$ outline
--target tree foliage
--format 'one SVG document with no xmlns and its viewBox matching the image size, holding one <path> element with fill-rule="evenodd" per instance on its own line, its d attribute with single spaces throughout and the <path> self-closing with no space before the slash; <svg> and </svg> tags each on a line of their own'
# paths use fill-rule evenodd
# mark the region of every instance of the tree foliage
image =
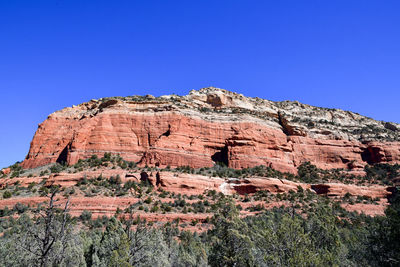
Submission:
<svg viewBox="0 0 400 267">
<path fill-rule="evenodd" d="M 85 212 L 84 228 L 73 226 L 79 221 L 68 216 L 68 202 L 60 206 L 56 196 L 56 191 L 52 191 L 47 205 L 42 209 L 38 209 L 29 216 L 24 210 L 17 219 L 10 217 L 6 220 L 1 217 L 0 226 L 4 233 L 0 237 L 0 266 L 175 266 L 337 266 L 400 266 L 400 198 L 398 189 L 396 189 L 384 216 L 371 217 L 353 214 L 339 218 L 340 206 L 333 204 L 327 199 L 320 198 L 313 202 L 312 209 L 302 214 L 298 213 L 292 208 L 275 208 L 271 210 L 265 210 L 256 216 L 241 217 L 232 197 L 220 196 L 216 199 L 214 214 L 210 221 L 212 225 L 211 229 L 200 234 L 179 230 L 175 225 L 168 223 L 162 226 L 151 226 L 132 212 L 128 219 L 123 219 L 102 217 L 95 220 L 90 219 L 89 213 Z"/>
</svg>

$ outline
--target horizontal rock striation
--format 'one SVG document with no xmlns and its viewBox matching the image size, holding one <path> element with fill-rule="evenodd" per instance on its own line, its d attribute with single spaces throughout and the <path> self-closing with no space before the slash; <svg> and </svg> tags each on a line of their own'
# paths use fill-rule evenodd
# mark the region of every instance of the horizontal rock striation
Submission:
<svg viewBox="0 0 400 267">
<path fill-rule="evenodd" d="M 369 185 L 362 186 L 339 183 L 309 184 L 281 179 L 265 177 L 252 177 L 243 179 L 221 178 L 199 175 L 164 171 L 160 172 L 148 172 L 140 171 L 134 172 L 118 169 L 101 169 L 99 170 L 90 170 L 74 173 L 60 173 L 37 177 L 18 177 L 6 179 L 0 179 L 0 188 L 4 188 L 17 183 L 22 187 L 27 187 L 33 183 L 38 184 L 42 183 L 46 186 L 59 185 L 65 188 L 75 186 L 82 178 L 93 179 L 100 175 L 103 177 L 120 176 L 122 183 L 130 181 L 138 183 L 145 177 L 157 190 L 161 189 L 178 194 L 193 195 L 200 195 L 211 191 L 220 192 L 226 195 L 238 194 L 243 195 L 253 194 L 259 191 L 264 191 L 274 194 L 287 194 L 292 191 L 296 193 L 299 189 L 308 190 L 319 195 L 324 195 L 333 199 L 342 198 L 349 194 L 354 197 L 366 197 L 370 199 L 381 199 L 375 204 L 352 203 L 352 205 L 342 204 L 346 209 L 372 215 L 383 215 L 388 203 L 387 199 L 392 193 L 393 186 Z M 111 216 L 115 214 L 117 208 L 124 209 L 141 200 L 134 194 L 127 194 L 126 196 L 114 197 L 98 196 L 86 197 L 78 193 L 71 196 L 71 215 L 78 216 L 83 210 L 92 211 L 95 217 L 104 215 Z M 30 196 L 17 196 L 10 199 L 0 199 L 0 209 L 6 207 L 12 208 L 17 202 L 27 205 L 35 206 L 48 200 L 48 197 Z M 171 221 L 178 215 L 170 214 L 152 214 L 140 213 L 141 218 L 152 218 L 152 221 Z M 278 201 L 270 203 L 270 208 L 284 204 Z M 162 198 L 161 201 L 165 202 L 174 201 L 173 199 L 166 199 Z M 198 214 L 204 218 L 210 214 Z M 248 205 L 257 205 L 254 201 Z M 243 201 L 242 205 L 247 205 Z"/>
<path fill-rule="evenodd" d="M 118 97 L 95 100 L 58 111 L 50 115 L 38 128 L 32 141 L 28 155 L 22 163 L 23 168 L 33 168 L 55 162 L 73 164 L 94 154 L 101 156 L 106 152 L 119 154 L 126 160 L 137 162 L 141 165 L 158 166 L 174 166 L 208 167 L 220 162 L 234 168 L 252 167 L 258 165 L 266 165 L 281 171 L 294 173 L 301 163 L 308 161 L 324 169 L 337 168 L 360 169 L 367 164 L 380 163 L 400 163 L 400 128 L 398 124 L 381 122 L 347 111 L 319 108 L 290 101 L 274 102 L 257 98 L 249 98 L 225 90 L 213 88 L 205 88 L 183 96 L 172 95 L 159 97 L 147 96 Z"/>
</svg>

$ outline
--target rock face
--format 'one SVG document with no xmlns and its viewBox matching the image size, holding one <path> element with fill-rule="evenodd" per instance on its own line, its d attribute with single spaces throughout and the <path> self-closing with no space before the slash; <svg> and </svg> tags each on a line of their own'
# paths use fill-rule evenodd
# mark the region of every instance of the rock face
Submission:
<svg viewBox="0 0 400 267">
<path fill-rule="evenodd" d="M 400 163 L 400 143 L 399 132 L 392 129 L 400 129 L 400 125 L 380 122 L 346 111 L 319 108 L 288 101 L 274 102 L 257 98 L 249 98 L 225 90 L 213 88 L 206 88 L 198 91 L 192 91 L 186 96 L 163 96 L 156 98 L 152 96 L 141 97 L 137 96 L 99 99 L 91 101 L 55 112 L 40 124 L 32 141 L 28 155 L 21 165 L 25 168 L 32 168 L 55 162 L 64 162 L 71 164 L 95 154 L 101 156 L 106 152 L 117 153 L 127 160 L 150 166 L 183 166 L 200 167 L 211 166 L 217 162 L 222 162 L 233 168 L 241 168 L 266 165 L 281 171 L 294 173 L 301 163 L 308 161 L 323 169 L 336 168 L 361 169 L 366 163 Z"/>
</svg>

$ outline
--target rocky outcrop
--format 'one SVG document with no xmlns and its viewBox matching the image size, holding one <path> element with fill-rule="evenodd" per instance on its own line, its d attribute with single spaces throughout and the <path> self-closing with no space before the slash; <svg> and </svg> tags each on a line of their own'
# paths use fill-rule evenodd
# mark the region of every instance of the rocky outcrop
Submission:
<svg viewBox="0 0 400 267">
<path fill-rule="evenodd" d="M 32 168 L 55 162 L 73 164 L 94 154 L 101 156 L 106 152 L 120 154 L 124 159 L 144 165 L 166 167 L 173 166 L 209 167 L 218 162 L 222 162 L 233 168 L 241 168 L 266 165 L 281 171 L 294 173 L 302 162 L 309 161 L 323 169 L 336 168 L 345 168 L 360 169 L 366 164 L 381 162 L 395 163 L 400 161 L 400 145 L 398 133 L 388 128 L 386 124 L 350 112 L 317 108 L 295 102 L 275 102 L 254 98 L 250 98 L 220 89 L 205 88 L 185 96 L 141 97 L 109 98 L 94 100 L 53 113 L 38 128 L 32 141 L 28 155 L 21 165 L 25 168 Z"/>
<path fill-rule="evenodd" d="M 35 177 L 19 177 L 4 179 L 0 180 L 0 188 L 15 184 L 25 187 L 32 183 L 39 183 L 45 180 L 45 186 L 56 185 L 60 185 L 63 187 L 73 186 L 84 177 L 88 179 L 96 178 L 100 176 L 106 178 L 120 176 L 122 184 L 128 181 L 133 181 L 137 183 L 143 182 L 147 182 L 151 184 L 156 188 L 161 188 L 169 192 L 173 192 L 178 194 L 195 195 L 202 194 L 210 190 L 214 190 L 222 193 L 226 195 L 231 195 L 236 193 L 240 195 L 252 194 L 258 191 L 267 191 L 271 193 L 288 193 L 291 191 L 297 192 L 301 187 L 304 190 L 310 190 L 318 194 L 326 195 L 332 197 L 342 197 L 348 193 L 354 196 L 366 196 L 372 198 L 385 198 L 392 194 L 393 187 L 378 185 L 359 186 L 355 185 L 338 183 L 310 184 L 269 177 L 231 178 L 223 178 L 213 177 L 195 174 L 171 172 L 167 171 L 157 172 L 142 171 L 134 172 L 118 169 L 100 169 L 98 170 L 91 170 L 74 173 L 63 173 L 51 174 L 47 176 Z"/>
<path fill-rule="evenodd" d="M 311 185 L 311 189 L 315 191 L 318 194 L 324 194 L 328 196 L 334 197 L 342 197 L 348 194 L 355 196 L 365 196 L 373 199 L 378 198 L 385 198 L 392 194 L 391 187 L 387 187 L 378 185 L 364 186 L 358 186 L 339 183 L 327 183 L 325 184 L 319 184 Z"/>
<path fill-rule="evenodd" d="M 120 176 L 122 183 L 129 181 L 139 182 L 145 181 L 154 185 L 157 190 L 162 189 L 166 191 L 184 195 L 200 195 L 212 190 L 228 195 L 237 194 L 241 195 L 252 194 L 258 191 L 266 191 L 272 194 L 296 192 L 300 189 L 306 190 L 335 199 L 345 196 L 347 193 L 355 197 L 367 197 L 371 199 L 382 198 L 377 204 L 367 204 L 357 203 L 350 205 L 342 203 L 343 208 L 353 211 L 362 212 L 372 215 L 383 215 L 387 203 L 387 197 L 392 194 L 393 188 L 379 185 L 360 186 L 336 183 L 317 184 L 313 185 L 281 179 L 265 177 L 254 177 L 242 179 L 226 178 L 218 178 L 200 175 L 162 171 L 163 172 L 148 172 L 142 171 L 134 172 L 118 169 L 101 169 L 97 170 L 90 170 L 74 173 L 61 173 L 38 177 L 20 177 L 0 179 L 0 189 L 17 183 L 20 187 L 27 187 L 34 183 L 38 184 L 43 182 L 45 186 L 60 185 L 65 188 L 76 185 L 83 178 L 91 179 L 100 176 L 106 178 Z M 77 193 L 71 196 L 71 215 L 77 216 L 84 210 L 91 211 L 95 217 L 104 215 L 111 216 L 116 212 L 117 208 L 124 209 L 141 200 L 140 197 L 130 194 L 118 197 L 95 196 L 87 197 Z M 49 199 L 42 197 L 22 194 L 23 196 L 15 196 L 10 199 L 0 199 L 0 208 L 7 207 L 11 208 L 17 203 L 34 206 Z M 138 213 L 141 217 L 156 221 L 172 221 L 175 217 L 193 218 L 183 215 Z M 269 204 L 268 208 L 285 204 L 284 202 L 274 201 Z M 240 203 L 244 207 L 259 204 L 254 202 L 248 203 Z M 160 201 L 165 202 L 175 201 L 173 199 L 161 198 Z M 210 214 L 198 214 L 204 219 Z M 266 203 L 259 202 L 265 206 Z"/>
</svg>

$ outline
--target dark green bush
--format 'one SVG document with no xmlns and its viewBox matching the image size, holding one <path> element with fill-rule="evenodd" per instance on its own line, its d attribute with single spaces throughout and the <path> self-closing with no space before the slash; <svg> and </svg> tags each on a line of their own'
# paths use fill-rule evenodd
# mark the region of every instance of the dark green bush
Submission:
<svg viewBox="0 0 400 267">
<path fill-rule="evenodd" d="M 320 181 L 320 178 L 318 168 L 314 165 L 313 165 L 309 162 L 304 162 L 306 163 L 302 163 L 298 168 L 298 174 L 299 180 L 308 183 L 315 183 Z"/>
<path fill-rule="evenodd" d="M 13 194 L 9 191 L 7 190 L 3 192 L 3 198 L 6 199 L 11 197 L 12 195 Z"/>
</svg>

